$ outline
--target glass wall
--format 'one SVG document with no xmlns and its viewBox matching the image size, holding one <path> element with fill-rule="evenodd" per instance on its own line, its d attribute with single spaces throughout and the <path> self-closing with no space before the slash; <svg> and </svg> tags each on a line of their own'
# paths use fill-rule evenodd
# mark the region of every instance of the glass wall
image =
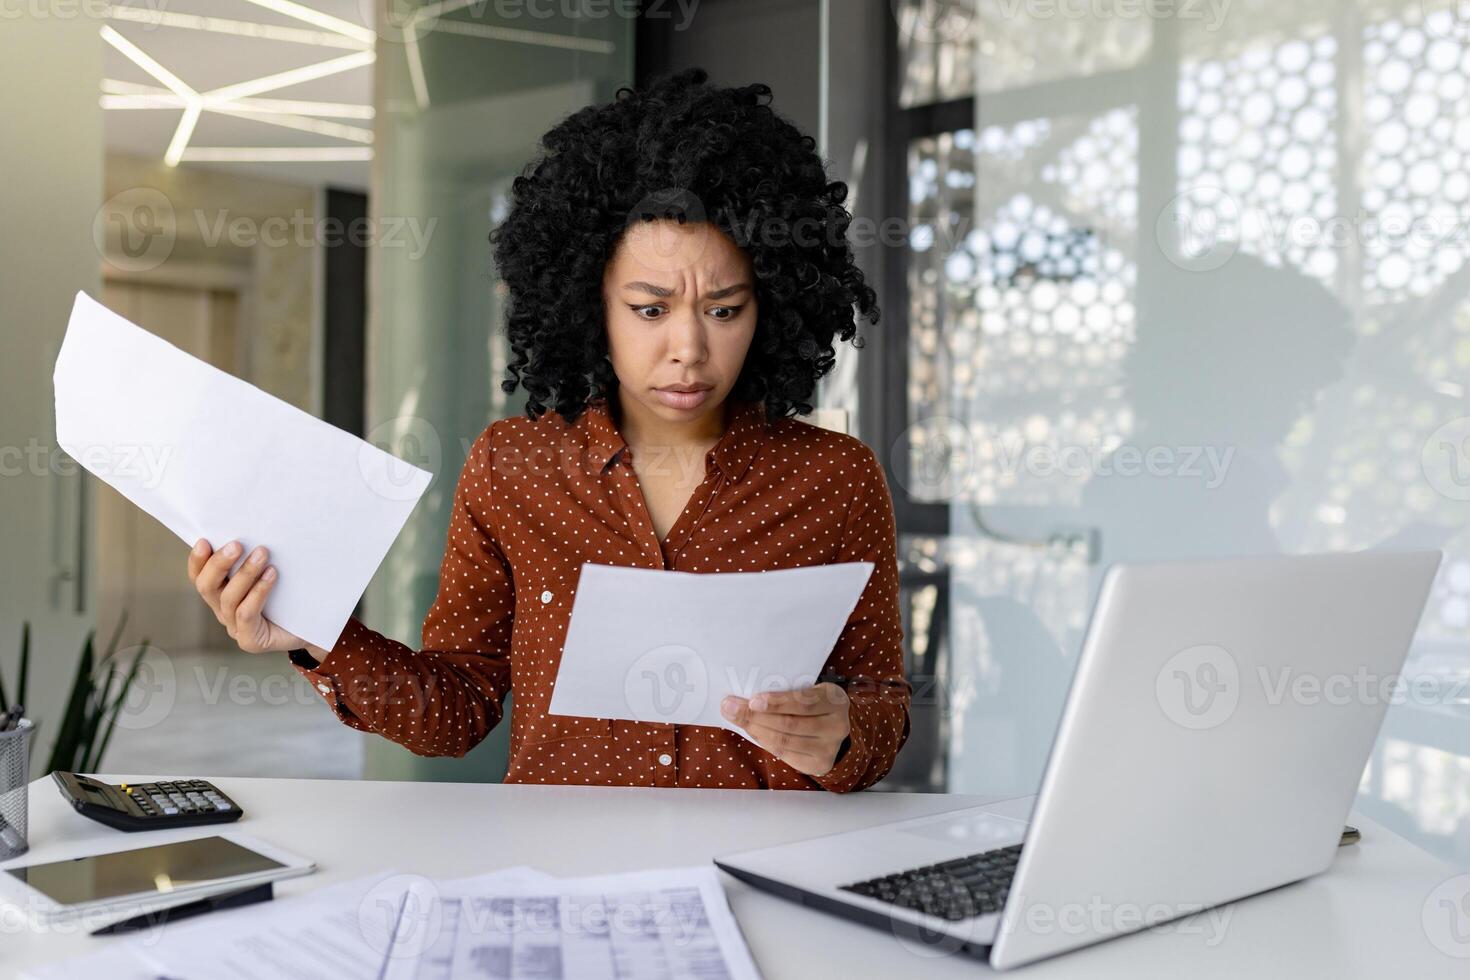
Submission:
<svg viewBox="0 0 1470 980">
<path fill-rule="evenodd" d="M 903 537 L 910 564 L 946 578 L 949 657 L 941 666 L 951 791 L 1034 793 L 1103 566 L 1124 559 L 1428 547 L 1448 552 L 1405 671 L 1414 686 L 1394 703 L 1360 791 L 1362 810 L 1443 856 L 1470 861 L 1470 266 L 1470 177 L 1469 22 L 1460 3 L 1358 1 L 1171 5 L 1172 17 L 1108 14 L 1108 4 L 899 3 L 898 109 L 943 121 L 946 107 L 968 99 L 971 115 L 915 134 L 906 145 L 908 215 L 905 492 L 916 503 L 945 508 L 948 525 Z"/>
<path fill-rule="evenodd" d="M 372 251 L 368 371 L 368 439 L 435 473 L 435 479 L 372 583 L 365 600 L 367 621 L 374 629 L 417 647 L 422 623 L 435 594 L 455 482 L 471 443 L 491 420 L 523 411 L 520 394 L 509 400 L 499 388 L 508 356 L 501 327 L 501 304 L 487 236 L 504 212 L 510 182 L 533 156 L 538 138 L 560 118 L 588 104 L 611 99 L 617 88 L 631 81 L 633 20 L 619 14 L 620 4 L 587 5 L 583 16 L 570 16 L 576 5 L 438 3 L 421 6 L 390 0 L 378 10 L 377 135 L 371 205 L 383 238 Z M 504 770 L 509 727 L 503 726 L 465 759 L 420 759 L 381 739 L 370 740 L 366 768 L 368 778 L 499 779 Z"/>
</svg>

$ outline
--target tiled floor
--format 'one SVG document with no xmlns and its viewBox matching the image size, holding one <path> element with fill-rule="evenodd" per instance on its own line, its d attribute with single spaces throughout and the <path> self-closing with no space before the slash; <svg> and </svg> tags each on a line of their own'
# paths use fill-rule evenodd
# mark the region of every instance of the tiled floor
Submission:
<svg viewBox="0 0 1470 980">
<path fill-rule="evenodd" d="M 290 665 L 284 654 L 249 655 L 236 651 L 149 652 L 134 693 L 127 704 L 98 771 L 118 773 L 151 773 L 186 776 L 272 776 L 310 778 L 361 778 L 364 736 L 339 723 L 316 693 Z"/>
</svg>

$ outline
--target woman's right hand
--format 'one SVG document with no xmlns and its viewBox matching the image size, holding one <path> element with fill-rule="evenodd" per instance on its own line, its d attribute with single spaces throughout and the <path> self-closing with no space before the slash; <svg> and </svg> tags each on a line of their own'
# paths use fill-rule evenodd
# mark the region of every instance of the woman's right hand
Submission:
<svg viewBox="0 0 1470 980">
<path fill-rule="evenodd" d="M 233 575 L 228 574 L 241 554 L 241 544 L 234 540 L 215 553 L 206 539 L 200 539 L 188 556 L 188 576 L 203 599 L 243 652 L 258 653 L 306 648 L 319 662 L 326 657 L 327 652 L 311 645 L 268 620 L 262 614 L 263 606 L 278 577 L 276 568 L 267 564 L 269 555 L 265 546 L 257 547 Z"/>
</svg>

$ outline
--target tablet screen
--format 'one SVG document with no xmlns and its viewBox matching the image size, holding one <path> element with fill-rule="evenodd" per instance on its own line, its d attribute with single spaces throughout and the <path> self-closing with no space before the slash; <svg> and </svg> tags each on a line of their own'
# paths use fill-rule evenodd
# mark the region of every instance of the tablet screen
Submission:
<svg viewBox="0 0 1470 980">
<path fill-rule="evenodd" d="M 263 872 L 286 867 L 281 863 L 225 838 L 210 837 L 25 867 L 8 869 L 8 873 L 41 892 L 60 905 L 71 905 L 138 894 L 165 893 L 202 882 Z"/>
</svg>

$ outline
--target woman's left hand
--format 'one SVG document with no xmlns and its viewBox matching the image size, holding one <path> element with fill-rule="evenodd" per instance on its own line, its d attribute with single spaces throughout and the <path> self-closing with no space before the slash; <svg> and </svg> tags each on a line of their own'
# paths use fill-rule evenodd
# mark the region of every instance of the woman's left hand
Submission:
<svg viewBox="0 0 1470 980">
<path fill-rule="evenodd" d="M 742 728 L 774 757 L 806 775 L 820 777 L 831 771 L 844 741 L 850 732 L 848 695 L 842 687 L 831 683 L 822 683 L 813 687 L 793 691 L 760 693 L 748 700 L 731 695 L 725 698 L 720 706 L 723 717 Z"/>
</svg>

